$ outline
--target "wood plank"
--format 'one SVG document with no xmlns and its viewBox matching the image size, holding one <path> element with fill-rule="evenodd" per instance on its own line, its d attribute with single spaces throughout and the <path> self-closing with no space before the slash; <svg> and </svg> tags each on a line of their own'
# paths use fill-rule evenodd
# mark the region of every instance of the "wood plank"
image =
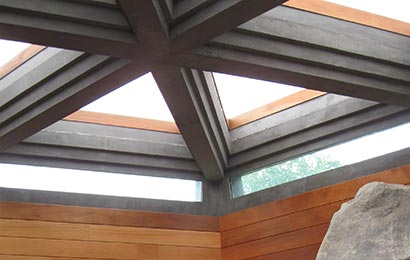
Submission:
<svg viewBox="0 0 410 260">
<path fill-rule="evenodd" d="M 173 245 L 193 247 L 220 248 L 220 232 L 208 232 L 147 228 L 122 227 L 101 225 L 81 224 L 61 223 L 37 221 L 15 220 L 0 219 L 0 236 L 14 237 L 37 238 L 65 240 L 75 240 L 86 241 L 109 242 L 132 243 L 163 245 Z"/>
<path fill-rule="evenodd" d="M 175 133 L 179 133 L 179 129 L 174 122 L 163 121 L 159 120 L 150 119 L 134 117 L 118 115 L 85 111 L 80 110 L 64 118 L 64 120 L 69 121 L 97 124 L 115 126 L 140 129 L 150 130 L 164 132 Z"/>
<path fill-rule="evenodd" d="M 29 203 L 7 202 L 0 202 L 0 218 L 10 219 L 33 220 L 74 223 L 93 224 L 120 226 L 159 228 L 184 230 L 209 231 L 219 231 L 218 218 L 211 216 L 166 213 L 142 211 L 81 207 L 72 206 L 52 205 Z"/>
<path fill-rule="evenodd" d="M 0 255 L 0 260 L 57 260 L 55 259 L 62 260 L 80 259 L 85 259 L 83 258 L 63 258 L 57 257 L 59 258 L 53 257 L 47 257 L 29 256 L 24 256 L 6 255 Z"/>
<path fill-rule="evenodd" d="M 328 229 L 328 223 L 296 231 L 256 240 L 249 242 L 228 247 L 222 249 L 222 259 L 237 260 L 261 256 L 292 249 L 316 244 L 321 243 Z"/>
<path fill-rule="evenodd" d="M 279 217 L 267 220 L 238 228 L 225 231 L 221 233 L 222 243 L 222 247 L 226 247 L 254 240 L 302 229 L 321 224 L 329 223 L 334 213 L 339 210 L 341 205 L 344 201 L 342 202 L 337 202 L 319 207 L 305 210 Z"/>
<path fill-rule="evenodd" d="M 252 122 L 275 113 L 279 112 L 292 107 L 303 103 L 326 94 L 325 92 L 318 91 L 314 90 L 306 89 L 303 90 L 263 106 L 242 114 L 233 118 L 228 120 L 229 129 L 234 129 L 241 126 Z"/>
<path fill-rule="evenodd" d="M 402 184 L 406 184 L 410 183 L 410 165 L 404 166 L 351 180 L 334 185 L 325 187 L 278 201 L 268 203 L 255 207 L 236 212 L 220 217 L 219 219 L 221 231 L 224 231 L 242 226 L 288 214 L 299 211 L 327 204 L 352 198 L 360 187 L 370 182 L 376 181 L 380 181 L 388 183 Z"/>
<path fill-rule="evenodd" d="M 344 20 L 385 30 L 408 36 L 410 35 L 410 24 L 405 22 L 400 21 L 382 16 L 351 8 L 336 4 L 320 0 L 312 0 L 308 1 L 302 0 L 291 0 L 284 3 L 283 5 L 303 10 L 328 16 Z"/>
<path fill-rule="evenodd" d="M 0 254 L 11 255 L 45 256 L 62 257 L 77 257 L 104 259 L 156 259 L 157 255 L 157 246 L 153 245 L 130 244 L 120 243 L 96 242 L 73 241 L 63 240 L 34 239 L 22 238 L 0 237 Z"/>
<path fill-rule="evenodd" d="M 249 260 L 315 260 L 320 247 L 320 244 L 317 244 L 305 247 L 288 250 L 277 253 L 267 255 L 254 258 L 250 258 Z"/>
<path fill-rule="evenodd" d="M 195 259 L 202 260 L 216 260 L 221 259 L 221 249 L 202 248 L 190 247 L 185 247 L 159 246 L 158 251 L 158 260 L 191 260 Z"/>
<path fill-rule="evenodd" d="M 83 258 L 73 258 L 49 257 L 28 256 L 23 256 L 9 255 L 0 255 L 0 260 L 64 260 L 81 259 L 86 260 Z"/>
<path fill-rule="evenodd" d="M 7 63 L 0 67 L 0 79 L 2 78 L 20 66 L 34 56 L 46 48 L 46 47 L 38 45 L 31 45 L 9 61 Z"/>
</svg>

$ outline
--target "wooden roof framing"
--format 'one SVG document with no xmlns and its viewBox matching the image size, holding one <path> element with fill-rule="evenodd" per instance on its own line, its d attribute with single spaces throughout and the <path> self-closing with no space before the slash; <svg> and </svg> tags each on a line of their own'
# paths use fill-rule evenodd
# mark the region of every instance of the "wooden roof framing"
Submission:
<svg viewBox="0 0 410 260">
<path fill-rule="evenodd" d="M 0 86 L 0 151 L 9 155 L 30 136 L 49 134 L 47 127 L 64 118 L 74 121 L 85 121 L 76 114 L 69 116 L 83 106 L 103 95 L 152 70 L 157 83 L 172 113 L 184 141 L 181 145 L 187 149 L 204 177 L 209 180 L 223 180 L 227 173 L 248 171 L 274 161 L 268 158 L 283 158 L 297 153 L 289 153 L 289 147 L 305 147 L 308 152 L 313 146 L 304 145 L 325 142 L 328 146 L 341 140 L 332 136 L 387 119 L 402 122 L 409 119 L 410 97 L 410 62 L 408 24 L 394 21 L 328 3 L 316 1 L 307 7 L 299 1 L 248 1 L 244 0 L 204 1 L 139 1 L 119 0 L 117 4 L 89 0 L 81 1 L 22 0 L 18 1 L 0 1 L 0 38 L 22 41 L 45 46 L 50 48 L 33 47 L 30 60 L 16 60 L 2 70 Z M 291 108 L 300 102 L 299 94 L 278 102 L 283 105 L 275 104 L 232 120 L 228 127 L 212 81 L 204 71 L 214 71 L 306 87 L 309 101 Z M 174 125 L 169 124 L 135 121 L 125 118 L 126 127 L 141 127 L 148 131 L 161 129 L 169 139 L 169 132 L 179 134 Z M 124 126 L 119 119 L 116 123 L 104 116 L 96 115 L 92 120 L 88 116 L 87 122 Z M 153 153 L 147 150 L 128 151 L 129 155 L 146 157 Z M 141 167 L 156 167 L 141 160 Z M 317 131 L 318 135 L 305 135 L 306 131 Z M 53 143 L 53 147 L 65 147 L 62 143 Z M 342 131 L 334 127 L 346 123 Z M 332 94 L 346 95 L 350 97 L 340 98 Z M 162 149 L 167 149 L 165 145 L 157 151 L 163 156 Z M 358 14 L 368 22 L 357 20 Z M 316 116 L 319 120 L 311 121 L 312 116 Z M 124 161 L 118 164 L 132 164 Z"/>
</svg>

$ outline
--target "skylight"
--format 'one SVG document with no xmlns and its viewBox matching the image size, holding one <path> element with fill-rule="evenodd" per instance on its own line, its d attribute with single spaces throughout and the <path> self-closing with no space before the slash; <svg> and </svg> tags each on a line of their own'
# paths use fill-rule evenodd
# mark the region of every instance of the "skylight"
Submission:
<svg viewBox="0 0 410 260">
<path fill-rule="evenodd" d="M 359 138 L 312 153 L 303 155 L 256 171 L 245 175 L 236 177 L 232 179 L 232 189 L 233 197 L 237 197 L 265 189 L 295 180 L 303 178 L 344 166 L 356 163 L 387 154 L 410 147 L 410 140 L 409 136 L 410 130 L 410 122 L 399 126 Z"/>
<path fill-rule="evenodd" d="M 406 0 L 326 0 L 326 1 L 352 8 L 383 16 L 397 20 L 405 22 L 410 23 L 410 17 L 409 13 L 410 9 L 410 1 Z"/>
<path fill-rule="evenodd" d="M 80 110 L 103 113 L 151 119 L 173 122 L 175 122 L 162 95 L 151 73 L 147 73 L 112 92 L 106 95 L 84 107 Z"/>
<path fill-rule="evenodd" d="M 273 102 L 290 95 L 303 90 L 303 88 L 297 87 L 276 83 L 242 77 L 218 73 L 213 73 L 213 74 L 218 91 L 225 115 L 229 119 L 231 119 L 242 114 Z"/>
<path fill-rule="evenodd" d="M 202 200 L 202 195 L 201 182 L 189 180 L 166 178 L 121 174 L 105 172 L 98 172 L 68 169 L 33 166 L 8 164 L 0 164 L 0 187 L 22 189 L 75 193 L 101 195 L 141 198 L 196 202 Z"/>
<path fill-rule="evenodd" d="M 31 45 L 29 43 L 25 43 L 13 41 L 4 40 L 0 40 L 0 68 L 28 47 Z"/>
</svg>

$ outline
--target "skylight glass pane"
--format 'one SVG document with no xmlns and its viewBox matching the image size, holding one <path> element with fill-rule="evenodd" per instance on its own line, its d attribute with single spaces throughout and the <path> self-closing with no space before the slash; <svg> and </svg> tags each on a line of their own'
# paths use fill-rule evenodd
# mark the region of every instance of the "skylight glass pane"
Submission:
<svg viewBox="0 0 410 260">
<path fill-rule="evenodd" d="M 0 67 L 4 65 L 20 53 L 25 49 L 31 45 L 32 44 L 19 42 L 4 40 L 0 40 Z"/>
<path fill-rule="evenodd" d="M 218 73 L 213 73 L 214 78 L 225 115 L 229 119 L 231 119 L 242 114 L 263 106 L 300 91 L 304 88 L 297 87 L 276 83 L 248 78 Z"/>
<path fill-rule="evenodd" d="M 0 187 L 35 190 L 76 193 L 128 197 L 183 201 L 196 202 L 202 200 L 202 193 L 201 182 L 190 180 L 144 176 L 121 174 L 105 172 L 99 172 L 34 166 L 7 164 L 0 164 Z"/>
<path fill-rule="evenodd" d="M 312 153 L 303 155 L 256 171 L 245 175 L 236 177 L 232 179 L 232 192 L 234 197 L 237 197 L 265 189 L 288 182 L 299 179 L 344 166 L 356 163 L 387 154 L 410 147 L 410 140 L 409 136 L 410 130 L 410 122 L 403 125 L 355 139 L 335 146 Z"/>
<path fill-rule="evenodd" d="M 326 1 L 352 8 L 383 16 L 397 20 L 405 22 L 410 23 L 410 14 L 409 16 L 410 8 L 410 0 L 326 0 Z"/>
<path fill-rule="evenodd" d="M 174 122 L 174 120 L 162 95 L 151 73 L 148 73 L 119 88 L 84 107 L 80 110 L 95 112 L 127 116 L 151 119 Z"/>
</svg>

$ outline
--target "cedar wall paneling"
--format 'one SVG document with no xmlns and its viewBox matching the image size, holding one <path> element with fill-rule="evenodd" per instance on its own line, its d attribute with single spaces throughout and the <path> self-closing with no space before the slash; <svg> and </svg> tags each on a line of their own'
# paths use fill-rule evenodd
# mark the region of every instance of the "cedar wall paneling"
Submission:
<svg viewBox="0 0 410 260">
<path fill-rule="evenodd" d="M 220 259 L 220 237 L 218 219 L 214 217 L 150 212 L 104 209 L 22 203 L 0 202 L 0 260 L 46 260 L 57 259 L 61 260 L 70 259 L 155 259 L 178 260 L 205 259 L 214 260 Z"/>
<path fill-rule="evenodd" d="M 139 211 L 106 209 L 26 203 L 0 202 L 0 260 L 28 260 L 109 259 L 147 259 L 180 260 L 189 259 L 200 260 L 204 259 L 217 260 L 221 258 L 225 260 L 246 259 L 273 260 L 277 259 L 286 260 L 314 260 L 333 214 L 340 208 L 342 203 L 352 198 L 360 186 L 373 181 L 406 184 L 410 184 L 410 165 L 409 165 L 312 191 L 289 198 L 240 211 L 220 217 L 218 222 L 218 218 L 214 217 Z"/>
<path fill-rule="evenodd" d="M 248 259 L 271 260 L 280 259 L 299 260 L 310 260 L 315 258 L 332 216 L 340 207 L 342 203 L 352 198 L 360 187 L 369 182 L 380 181 L 389 183 L 410 184 L 410 165 L 393 169 L 334 185 L 323 188 L 278 201 L 247 209 L 220 217 L 222 256 L 224 260 Z"/>
</svg>

